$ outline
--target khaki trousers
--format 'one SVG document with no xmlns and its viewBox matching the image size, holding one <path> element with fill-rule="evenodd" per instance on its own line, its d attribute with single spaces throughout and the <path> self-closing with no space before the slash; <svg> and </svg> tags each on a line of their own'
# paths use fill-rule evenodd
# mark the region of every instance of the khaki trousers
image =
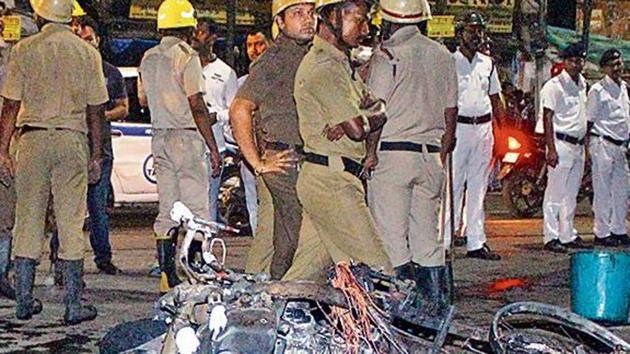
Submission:
<svg viewBox="0 0 630 354">
<path fill-rule="evenodd" d="M 396 267 L 412 261 L 424 267 L 444 266 L 444 247 L 439 234 L 439 214 L 441 206 L 441 196 L 444 179 L 444 173 L 438 153 L 398 151 L 379 151 L 379 163 L 372 177 L 368 182 L 368 200 L 369 206 L 392 263 Z"/>
<path fill-rule="evenodd" d="M 273 224 L 274 214 L 272 197 L 267 187 L 261 177 L 256 177 L 256 186 L 258 198 L 258 221 L 255 238 L 253 240 L 248 254 L 245 271 L 248 273 L 260 273 L 262 272 L 269 273 L 269 270 L 273 253 Z"/>
<path fill-rule="evenodd" d="M 361 181 L 350 173 L 332 170 L 332 167 L 322 166 L 310 163 L 305 163 L 298 179 L 297 190 L 304 212 L 311 220 L 317 234 L 302 233 L 294 263 L 284 279 L 288 280 L 303 279 L 307 276 L 305 271 L 312 275 L 326 271 L 318 261 L 329 258 L 335 263 L 352 260 L 359 263 L 363 263 L 391 274 L 392 267 L 379 235 L 373 218 L 367 206 Z M 310 252 L 304 252 L 307 247 Z"/>
<path fill-rule="evenodd" d="M 46 214 L 50 195 L 53 199 L 53 208 L 59 233 L 59 258 L 63 260 L 82 260 L 84 256 L 84 248 L 83 219 L 86 213 L 87 177 L 87 169 L 89 154 L 88 141 L 85 134 L 68 130 L 51 130 L 26 131 L 19 139 L 16 158 L 16 171 L 15 186 L 17 195 L 16 206 L 16 219 L 14 231 L 13 256 L 39 260 L 45 235 L 44 231 Z"/>
<path fill-rule="evenodd" d="M 153 132 L 152 149 L 158 189 L 159 209 L 153 228 L 157 239 L 170 239 L 167 232 L 180 224 L 170 219 L 170 212 L 175 202 L 180 201 L 186 205 L 195 215 L 207 220 L 210 220 L 208 193 L 209 188 L 207 164 L 205 158 L 205 143 L 198 131 L 179 129 L 155 129 Z"/>
<path fill-rule="evenodd" d="M 0 184 L 0 239 L 6 238 L 10 239 L 11 237 L 15 219 L 15 207 L 16 197 L 14 185 L 10 185 L 9 187 L 5 187 L 4 185 Z"/>
<path fill-rule="evenodd" d="M 274 252 L 273 245 L 273 225 L 274 216 L 272 199 L 270 191 L 259 176 L 257 180 L 258 206 L 258 224 L 256 234 L 248 254 L 246 273 L 252 273 L 269 272 L 272 257 Z M 282 279 L 296 279 L 317 281 L 324 284 L 327 279 L 327 272 L 333 263 L 327 252 L 320 252 L 314 248 L 320 247 L 315 229 L 309 217 L 303 211 L 298 247 L 294 258 L 310 257 L 312 262 L 296 265 L 294 263 Z"/>
</svg>

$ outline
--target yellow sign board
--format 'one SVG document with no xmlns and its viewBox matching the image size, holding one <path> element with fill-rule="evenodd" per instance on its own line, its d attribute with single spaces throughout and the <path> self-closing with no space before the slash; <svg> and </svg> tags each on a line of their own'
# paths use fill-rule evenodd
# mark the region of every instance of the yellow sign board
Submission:
<svg viewBox="0 0 630 354">
<path fill-rule="evenodd" d="M 495 33 L 511 33 L 513 28 L 512 24 L 515 5 L 515 0 L 447 0 L 447 5 L 445 13 L 442 15 L 451 15 L 456 17 L 463 13 L 472 10 L 477 10 L 484 14 L 488 24 L 487 27 L 488 32 Z"/>
<path fill-rule="evenodd" d="M 433 16 L 431 20 L 428 21 L 428 37 L 455 37 L 455 16 L 449 15 L 444 16 Z"/>
<path fill-rule="evenodd" d="M 2 32 L 2 36 L 5 41 L 19 41 L 21 37 L 21 16 L 3 16 L 2 18 L 4 25 L 4 31 Z"/>
</svg>

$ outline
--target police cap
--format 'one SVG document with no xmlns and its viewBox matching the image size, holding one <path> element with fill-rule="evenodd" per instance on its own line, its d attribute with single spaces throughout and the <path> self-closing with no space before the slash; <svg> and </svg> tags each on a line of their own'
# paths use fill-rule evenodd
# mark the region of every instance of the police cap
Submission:
<svg viewBox="0 0 630 354">
<path fill-rule="evenodd" d="M 609 63 L 618 59 L 622 56 L 620 51 L 616 48 L 613 48 L 606 50 L 603 54 L 600 60 L 600 66 L 605 66 L 609 64 Z"/>
<path fill-rule="evenodd" d="M 563 50 L 562 50 L 560 54 L 560 58 L 564 59 L 571 58 L 586 58 L 586 51 L 582 43 L 577 42 L 579 43 L 574 43 L 570 45 Z"/>
</svg>

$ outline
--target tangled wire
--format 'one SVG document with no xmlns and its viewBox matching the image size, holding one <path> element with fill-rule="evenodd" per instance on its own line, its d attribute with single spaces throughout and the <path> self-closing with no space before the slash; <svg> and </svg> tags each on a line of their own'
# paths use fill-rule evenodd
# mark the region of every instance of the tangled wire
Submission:
<svg viewBox="0 0 630 354">
<path fill-rule="evenodd" d="M 329 319 L 333 328 L 341 328 L 341 334 L 345 341 L 348 353 L 352 354 L 356 354 L 360 353 L 363 343 L 368 345 L 374 353 L 380 353 L 379 347 L 376 341 L 376 332 L 386 340 L 401 353 L 407 353 L 407 351 L 397 343 L 392 334 L 386 320 L 389 316 L 376 306 L 369 295 L 356 279 L 351 270 L 350 264 L 346 262 L 340 262 L 335 265 L 335 276 L 331 281 L 331 285 L 343 292 L 348 304 L 348 309 L 336 306 L 332 308 Z"/>
</svg>

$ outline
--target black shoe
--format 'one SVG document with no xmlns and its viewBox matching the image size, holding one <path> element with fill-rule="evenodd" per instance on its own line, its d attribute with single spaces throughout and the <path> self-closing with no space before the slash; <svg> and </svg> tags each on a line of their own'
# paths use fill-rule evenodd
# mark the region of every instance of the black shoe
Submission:
<svg viewBox="0 0 630 354">
<path fill-rule="evenodd" d="M 468 251 L 466 255 L 467 258 L 476 258 L 486 260 L 497 261 L 501 259 L 501 256 L 497 253 L 491 250 L 489 246 L 488 245 L 484 243 L 482 247 L 480 249 L 472 251 Z"/>
<path fill-rule="evenodd" d="M 42 309 L 42 305 L 40 301 L 33 298 L 33 289 L 35 274 L 35 269 L 37 261 L 27 258 L 17 257 L 15 261 L 16 269 L 16 318 L 20 320 L 29 320 L 34 315 L 41 313 Z"/>
<path fill-rule="evenodd" d="M 609 247 L 615 247 L 620 245 L 619 240 L 612 236 L 602 237 L 604 238 L 595 237 L 594 240 L 594 245 L 596 246 Z"/>
<path fill-rule="evenodd" d="M 462 247 L 466 245 L 467 243 L 467 237 L 465 236 L 461 237 L 456 237 L 454 241 L 454 246 L 457 247 Z"/>
<path fill-rule="evenodd" d="M 109 261 L 104 262 L 95 264 L 100 271 L 109 275 L 113 275 L 122 274 L 123 272 L 110 261 Z"/>
<path fill-rule="evenodd" d="M 568 243 L 563 243 L 562 245 L 570 249 L 590 249 L 594 248 L 590 245 L 587 245 L 578 235 L 574 240 Z"/>
<path fill-rule="evenodd" d="M 446 266 L 424 267 L 414 264 L 415 268 L 416 284 L 416 290 L 417 296 L 415 305 L 434 315 L 440 316 L 444 316 L 450 304 L 448 277 L 448 270 Z"/>
<path fill-rule="evenodd" d="M 546 243 L 545 243 L 543 248 L 544 250 L 556 253 L 567 253 L 567 247 L 566 247 L 557 239 L 555 239 Z"/>
<path fill-rule="evenodd" d="M 415 268 L 413 263 L 412 262 L 408 262 L 404 264 L 396 267 L 394 269 L 396 276 L 396 278 L 403 281 L 408 280 L 416 281 L 415 280 Z"/>
<path fill-rule="evenodd" d="M 627 235 L 629 234 L 614 234 L 614 233 L 610 235 L 612 236 L 611 237 L 618 241 L 618 245 L 623 246 L 630 246 L 630 236 Z"/>
<path fill-rule="evenodd" d="M 81 304 L 82 281 L 83 265 L 83 260 L 76 260 L 70 261 L 64 260 L 63 265 L 64 301 L 66 308 L 64 316 L 64 323 L 67 325 L 74 325 L 86 321 L 94 320 L 97 316 L 97 311 L 93 306 Z"/>
</svg>

